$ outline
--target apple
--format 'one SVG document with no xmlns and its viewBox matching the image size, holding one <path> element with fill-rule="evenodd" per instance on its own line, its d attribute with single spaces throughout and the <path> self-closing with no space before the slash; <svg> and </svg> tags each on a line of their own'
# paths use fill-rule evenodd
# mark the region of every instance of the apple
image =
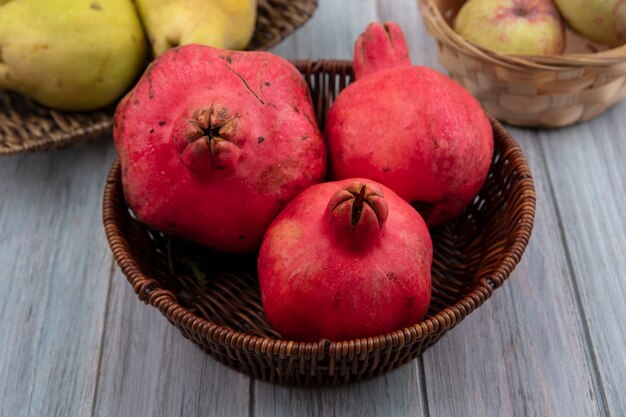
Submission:
<svg viewBox="0 0 626 417">
<path fill-rule="evenodd" d="M 548 55 L 561 54 L 564 48 L 565 38 L 564 24 L 552 0 L 469 0 L 462 7 L 454 23 L 454 29 L 465 38 L 485 48 L 506 54 L 527 55 Z"/>
<path fill-rule="evenodd" d="M 572 28 L 584 36 L 594 41 L 615 47 L 626 44 L 626 1 L 622 0 L 556 0 L 556 3 L 561 13 Z"/>
</svg>

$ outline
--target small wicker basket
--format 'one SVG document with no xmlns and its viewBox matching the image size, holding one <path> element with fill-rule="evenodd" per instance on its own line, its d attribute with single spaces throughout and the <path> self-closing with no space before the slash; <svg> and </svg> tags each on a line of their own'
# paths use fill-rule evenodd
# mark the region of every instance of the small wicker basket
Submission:
<svg viewBox="0 0 626 417">
<path fill-rule="evenodd" d="M 112 127 L 115 105 L 97 111 L 85 112 L 63 112 L 50 109 L 40 105 L 19 94 L 0 90 L 0 156 L 25 152 L 50 150 L 77 143 L 108 133 Z M 317 7 L 317 0 L 258 0 L 258 9 L 255 33 L 248 49 L 253 50 L 265 50 L 277 44 L 303 24 L 312 16 Z"/>
<path fill-rule="evenodd" d="M 520 260 L 531 234 L 535 210 L 535 193 L 530 171 L 521 150 L 501 125 L 492 119 L 495 139 L 495 152 L 487 181 L 480 193 L 464 214 L 454 221 L 432 231 L 434 245 L 433 288 L 430 310 L 424 320 L 410 327 L 375 337 L 344 341 L 320 340 L 317 344 L 284 340 L 270 327 L 263 314 L 256 274 L 256 255 L 226 255 L 183 242 L 151 230 L 137 221 L 124 199 L 119 160 L 113 164 L 104 193 L 103 220 L 107 238 L 115 259 L 141 301 L 155 307 L 188 338 L 222 363 L 256 378 L 276 383 L 298 385 L 331 385 L 354 382 L 390 371 L 418 356 L 490 297 L 495 289 L 500 287 Z M 344 61 L 296 62 L 310 87 L 318 121 L 323 127 L 326 113 L 334 98 L 353 78 L 351 63 Z M 193 250 L 196 259 L 201 259 L 207 282 L 203 286 L 184 269 L 174 266 L 172 260 L 186 258 Z"/>
<path fill-rule="evenodd" d="M 603 47 L 577 35 L 572 30 L 567 29 L 566 54 L 548 57 L 532 56 L 509 56 L 480 47 L 462 37 L 452 29 L 452 23 L 465 0 L 418 0 L 420 9 L 426 28 L 438 41 L 440 61 L 454 79 L 460 82 L 482 103 L 486 110 L 498 119 L 514 125 L 548 127 L 559 127 L 590 119 L 598 115 L 614 104 L 626 97 L 626 46 L 600 51 Z"/>
</svg>

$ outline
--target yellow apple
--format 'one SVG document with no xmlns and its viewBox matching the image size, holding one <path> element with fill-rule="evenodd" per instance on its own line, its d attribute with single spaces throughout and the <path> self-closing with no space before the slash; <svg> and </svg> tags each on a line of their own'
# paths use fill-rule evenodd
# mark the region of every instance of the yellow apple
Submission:
<svg viewBox="0 0 626 417">
<path fill-rule="evenodd" d="M 454 28 L 460 35 L 477 44 L 488 49 L 507 54 L 526 55 L 552 55 L 562 53 L 564 46 L 564 25 L 556 7 L 551 0 L 469 0 L 462 7 L 454 23 Z"/>
<path fill-rule="evenodd" d="M 561 13 L 572 28 L 584 36 L 594 41 L 612 46 L 618 46 L 626 44 L 626 1 L 622 0 L 556 0 L 556 3 Z"/>
</svg>

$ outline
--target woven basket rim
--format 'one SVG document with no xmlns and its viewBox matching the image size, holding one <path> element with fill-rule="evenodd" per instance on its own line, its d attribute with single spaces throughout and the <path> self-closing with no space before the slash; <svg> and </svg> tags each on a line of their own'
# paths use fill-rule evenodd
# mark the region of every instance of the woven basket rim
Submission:
<svg viewBox="0 0 626 417">
<path fill-rule="evenodd" d="M 118 215 L 114 208 L 114 202 L 120 188 L 121 165 L 119 159 L 114 160 L 107 179 L 103 201 L 103 222 L 107 239 L 115 260 L 141 300 L 159 309 L 163 315 L 180 326 L 191 330 L 189 322 L 193 321 L 193 330 L 201 333 L 204 338 L 211 333 L 214 339 L 219 337 L 219 342 L 235 348 L 252 349 L 257 346 L 262 352 L 273 351 L 288 355 L 292 352 L 345 352 L 357 345 L 366 346 L 371 350 L 376 346 L 401 343 L 410 344 L 422 340 L 439 330 L 452 328 L 457 321 L 453 310 L 461 311 L 461 320 L 489 299 L 494 290 L 502 286 L 519 261 L 529 241 L 534 222 L 535 210 L 534 184 L 529 166 L 520 147 L 500 123 L 490 116 L 491 126 L 502 142 L 503 153 L 510 157 L 513 168 L 518 172 L 520 180 L 516 186 L 521 188 L 521 194 L 529 204 L 523 205 L 520 211 L 520 221 L 515 224 L 507 239 L 507 244 L 500 258 L 500 262 L 491 275 L 481 279 L 474 284 L 474 288 L 453 305 L 448 306 L 434 315 L 411 326 L 393 331 L 379 336 L 338 341 L 323 339 L 318 342 L 304 342 L 258 336 L 238 331 L 203 318 L 178 303 L 173 293 L 160 287 L 157 281 L 144 274 L 130 252 L 127 241 L 122 236 L 126 235 L 115 220 Z M 345 64 L 352 62 L 340 60 L 320 60 L 316 61 L 292 61 L 297 67 L 319 68 L 328 63 Z"/>
<path fill-rule="evenodd" d="M 0 156 L 17 154 L 29 152 L 46 151 L 57 149 L 98 137 L 110 132 L 113 125 L 113 116 L 115 108 L 119 100 L 103 108 L 81 112 L 65 112 L 41 106 L 43 110 L 49 112 L 53 119 L 61 118 L 77 114 L 91 116 L 93 120 L 87 125 L 75 128 L 68 132 L 62 132 L 55 136 L 48 133 L 42 138 L 35 141 L 31 139 L 22 141 L 19 146 L 12 146 L 8 147 L 0 146 Z M 299 16 L 296 20 L 283 20 L 284 29 L 279 35 L 271 38 L 266 38 L 264 43 L 260 47 L 252 49 L 246 47 L 246 50 L 257 51 L 265 51 L 277 45 L 310 20 L 318 6 L 318 0 L 287 0 L 288 7 L 284 4 L 275 9 L 284 12 L 289 7 L 291 15 Z M 257 24 L 255 31 L 263 28 Z M 260 6 L 257 0 L 257 15 Z M 22 96 L 18 93 L 11 92 L 11 94 Z"/>
<path fill-rule="evenodd" d="M 494 51 L 480 46 L 466 39 L 453 30 L 442 15 L 434 0 L 418 0 L 421 14 L 428 32 L 438 40 L 445 43 L 459 51 L 488 61 L 494 64 L 501 65 L 511 69 L 525 69 L 530 68 L 539 70 L 568 71 L 582 67 L 607 68 L 615 66 L 626 67 L 626 44 L 607 50 L 595 53 L 571 53 L 560 55 L 546 56 L 510 55 Z"/>
<path fill-rule="evenodd" d="M 97 138 L 110 132 L 113 124 L 112 116 L 110 120 L 94 122 L 84 127 L 77 128 L 70 132 L 64 134 L 59 138 L 55 138 L 49 135 L 43 139 L 35 142 L 29 141 L 25 141 L 22 146 L 9 148 L 0 147 L 0 156 L 7 156 L 33 152 L 53 150 L 65 147 L 74 143 L 82 143 L 88 140 Z M 51 113 L 60 114 L 60 111 L 49 109 Z M 98 113 L 103 112 L 103 110 L 97 110 L 92 113 Z"/>
</svg>

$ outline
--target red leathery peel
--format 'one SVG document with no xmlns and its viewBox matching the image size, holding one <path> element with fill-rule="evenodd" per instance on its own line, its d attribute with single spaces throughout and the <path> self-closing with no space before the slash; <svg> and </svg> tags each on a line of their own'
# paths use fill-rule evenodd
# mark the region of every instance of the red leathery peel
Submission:
<svg viewBox="0 0 626 417">
<path fill-rule="evenodd" d="M 488 118 L 478 102 L 459 84 L 431 68 L 411 65 L 405 40 L 401 30 L 397 24 L 391 22 L 384 25 L 371 23 L 355 43 L 354 68 L 356 80 L 338 95 L 327 115 L 325 134 L 329 148 L 332 178 L 337 179 L 364 177 L 385 184 L 418 209 L 430 226 L 436 226 L 458 216 L 473 199 L 486 179 L 493 152 L 493 133 Z M 378 140 L 363 140 L 373 137 Z"/>
<path fill-rule="evenodd" d="M 411 63 L 405 38 L 399 25 L 393 22 L 388 22 L 383 25 L 376 23 L 371 23 L 363 34 L 356 40 L 354 51 L 354 73 L 357 80 L 373 73 L 388 69 L 411 65 Z"/>
<path fill-rule="evenodd" d="M 289 203 L 270 226 L 264 238 L 258 258 L 259 279 L 264 311 L 271 324 L 284 338 L 308 341 L 316 341 L 321 339 L 342 340 L 379 335 L 417 323 L 427 311 L 431 293 L 432 244 L 427 227 L 420 215 L 407 203 L 389 189 L 368 179 L 349 179 L 342 181 L 319 184 L 310 187 Z"/>
<path fill-rule="evenodd" d="M 322 178 L 326 168 L 325 146 L 318 128 L 313 122 L 314 113 L 307 86 L 301 75 L 291 63 L 270 53 L 226 51 L 201 45 L 188 45 L 170 50 L 155 60 L 135 87 L 119 104 L 115 117 L 114 139 L 122 164 L 124 194 L 130 206 L 140 220 L 155 229 L 206 245 L 214 249 L 231 252 L 247 252 L 258 248 L 265 230 L 284 205 L 301 191 Z"/>
</svg>

